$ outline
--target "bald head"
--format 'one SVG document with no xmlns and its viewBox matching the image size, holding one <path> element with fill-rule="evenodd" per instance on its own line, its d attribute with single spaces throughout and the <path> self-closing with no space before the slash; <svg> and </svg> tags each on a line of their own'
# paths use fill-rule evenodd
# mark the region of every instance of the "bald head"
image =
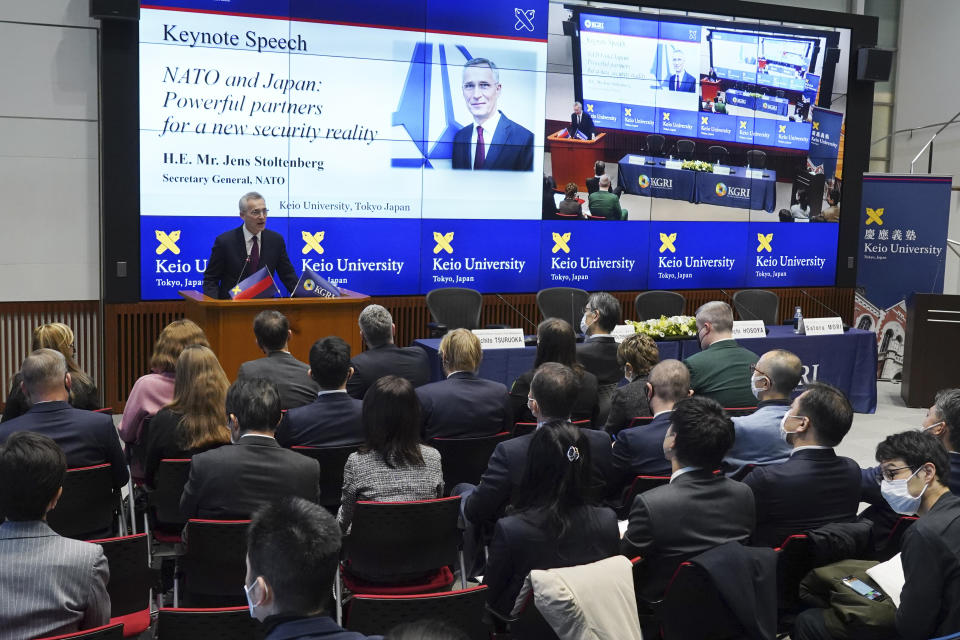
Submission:
<svg viewBox="0 0 960 640">
<path fill-rule="evenodd" d="M 690 395 L 690 374 L 688 368 L 680 360 L 668 359 L 660 362 L 649 372 L 648 383 L 653 389 L 653 396 L 650 404 L 657 404 L 659 408 L 650 407 L 656 411 L 671 410 L 674 404 Z"/>
<path fill-rule="evenodd" d="M 23 380 L 23 389 L 33 403 L 44 401 L 65 400 L 69 399 L 69 381 L 65 356 L 57 350 L 44 348 L 33 351 L 24 361 L 21 368 Z"/>
<path fill-rule="evenodd" d="M 756 364 L 755 385 L 759 388 L 763 388 L 759 400 L 782 399 L 788 399 L 801 380 L 803 369 L 802 364 L 798 356 L 786 350 L 778 349 L 764 353 Z"/>
</svg>

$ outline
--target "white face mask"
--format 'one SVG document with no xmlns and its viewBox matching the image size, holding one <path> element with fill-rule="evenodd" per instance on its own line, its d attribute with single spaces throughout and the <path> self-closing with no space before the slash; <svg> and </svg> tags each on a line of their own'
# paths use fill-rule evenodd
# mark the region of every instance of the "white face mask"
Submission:
<svg viewBox="0 0 960 640">
<path fill-rule="evenodd" d="M 580 333 L 586 334 L 589 328 L 589 325 L 587 321 L 587 314 L 585 311 L 580 322 Z"/>
<path fill-rule="evenodd" d="M 919 469 L 906 479 L 888 480 L 885 477 L 881 482 L 881 493 L 884 498 L 892 509 L 897 513 L 903 515 L 912 515 L 916 514 L 921 502 L 922 496 L 928 485 L 925 485 L 920 495 L 915 497 L 910 494 L 907 483 L 921 470 Z"/>
<path fill-rule="evenodd" d="M 751 390 L 754 396 L 758 399 L 761 392 L 768 390 L 765 388 L 761 388 L 756 385 L 759 380 L 768 380 L 767 376 L 751 376 Z"/>
<path fill-rule="evenodd" d="M 924 433 L 943 423 L 943 421 L 940 421 L 925 427 L 924 426 L 920 426 L 918 430 L 922 433 Z"/>
<path fill-rule="evenodd" d="M 785 425 L 787 420 L 796 416 L 791 416 L 786 412 L 780 422 L 779 429 L 781 438 L 786 444 L 790 445 L 789 439 L 789 435 L 796 433 L 797 432 L 790 432 L 785 429 Z"/>
<path fill-rule="evenodd" d="M 255 607 L 259 605 L 259 603 L 255 604 L 251 598 L 251 592 L 253 589 L 256 582 L 253 583 L 255 584 L 248 587 L 245 583 L 243 586 L 248 605 L 249 613 L 252 618 L 256 618 L 254 611 Z"/>
</svg>

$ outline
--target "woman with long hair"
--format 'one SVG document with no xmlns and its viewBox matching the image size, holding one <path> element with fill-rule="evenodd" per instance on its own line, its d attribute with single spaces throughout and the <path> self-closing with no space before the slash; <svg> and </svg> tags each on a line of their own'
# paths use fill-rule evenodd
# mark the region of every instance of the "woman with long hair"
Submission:
<svg viewBox="0 0 960 640">
<path fill-rule="evenodd" d="M 540 323 L 537 332 L 537 351 L 533 368 L 522 374 L 514 381 L 510 391 L 510 397 L 514 420 L 518 422 L 536 422 L 527 405 L 527 399 L 533 377 L 538 367 L 545 362 L 556 362 L 569 367 L 576 373 L 579 379 L 579 392 L 571 414 L 571 420 L 589 419 L 595 428 L 599 412 L 598 389 L 598 381 L 595 375 L 586 371 L 576 358 L 576 336 L 570 324 L 561 318 L 549 318 Z"/>
<path fill-rule="evenodd" d="M 161 332 L 157 340 L 149 364 L 151 372 L 137 379 L 128 396 L 119 428 L 121 439 L 130 444 L 137 443 L 140 439 L 142 427 L 145 419 L 153 416 L 164 406 L 170 403 L 174 396 L 174 375 L 178 359 L 185 347 L 194 344 L 210 346 L 203 330 L 191 320 L 181 319 L 170 323 Z"/>
<path fill-rule="evenodd" d="M 92 410 L 100 407 L 97 388 L 88 374 L 82 370 L 76 360 L 75 334 L 66 324 L 55 322 L 41 325 L 34 329 L 31 344 L 31 351 L 43 348 L 55 349 L 64 355 L 71 380 L 70 395 L 70 403 L 74 408 Z M 2 417 L 4 421 L 20 416 L 28 411 L 31 404 L 21 388 L 22 375 L 18 372 L 14 377 Z"/>
<path fill-rule="evenodd" d="M 154 477 L 161 460 L 165 458 L 190 458 L 195 454 L 217 447 L 230 442 L 230 432 L 226 422 L 225 400 L 229 382 L 214 353 L 206 346 L 194 344 L 183 349 L 176 363 L 174 392 L 172 402 L 161 409 L 152 419 L 146 448 L 145 469 L 145 479 L 148 486 L 153 486 Z"/>
<path fill-rule="evenodd" d="M 654 339 L 644 334 L 635 334 L 626 338 L 618 345 L 617 356 L 618 363 L 624 370 L 624 376 L 629 383 L 616 389 L 612 395 L 610 409 L 604 429 L 612 435 L 628 427 L 634 417 L 652 415 L 648 400 L 646 382 L 650 371 L 659 361 L 659 351 Z"/>
<path fill-rule="evenodd" d="M 588 441 L 579 428 L 564 420 L 545 424 L 536 431 L 530 441 L 525 468 L 512 508 L 496 524 L 485 569 L 484 582 L 488 587 L 488 603 L 496 610 L 505 614 L 510 613 L 526 576 L 532 569 L 549 569 L 590 563 L 619 554 L 619 532 L 616 515 L 611 508 L 589 505 L 588 489 L 591 473 L 590 451 Z"/>
<path fill-rule="evenodd" d="M 439 451 L 420 443 L 421 416 L 420 403 L 409 380 L 391 375 L 379 379 L 367 392 L 363 400 L 362 419 L 365 441 L 358 451 L 349 456 L 345 466 L 341 506 L 337 517 L 343 531 L 347 531 L 352 521 L 356 501 L 393 502 L 439 498 L 443 496 L 443 480 Z"/>
</svg>

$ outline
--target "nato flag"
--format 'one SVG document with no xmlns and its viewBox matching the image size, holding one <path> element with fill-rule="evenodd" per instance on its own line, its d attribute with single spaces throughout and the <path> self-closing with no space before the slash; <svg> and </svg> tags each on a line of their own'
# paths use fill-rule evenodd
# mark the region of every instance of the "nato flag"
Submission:
<svg viewBox="0 0 960 640">
<path fill-rule="evenodd" d="M 338 297 L 342 295 L 338 287 L 337 287 L 311 269 L 305 268 L 299 281 L 291 297 Z"/>
</svg>

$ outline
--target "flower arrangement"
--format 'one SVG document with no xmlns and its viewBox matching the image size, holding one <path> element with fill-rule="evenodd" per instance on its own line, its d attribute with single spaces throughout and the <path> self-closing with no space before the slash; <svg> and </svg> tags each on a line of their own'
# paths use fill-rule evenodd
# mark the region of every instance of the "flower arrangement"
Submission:
<svg viewBox="0 0 960 640">
<path fill-rule="evenodd" d="M 680 315 L 670 317 L 662 316 L 658 319 L 654 319 L 643 321 L 626 321 L 632 325 L 636 333 L 645 334 L 653 338 L 674 338 L 695 337 L 697 333 L 695 317 Z"/>
<path fill-rule="evenodd" d="M 689 160 L 682 163 L 682 168 L 696 171 L 707 172 L 713 172 L 713 164 L 711 163 L 698 160 Z"/>
</svg>

